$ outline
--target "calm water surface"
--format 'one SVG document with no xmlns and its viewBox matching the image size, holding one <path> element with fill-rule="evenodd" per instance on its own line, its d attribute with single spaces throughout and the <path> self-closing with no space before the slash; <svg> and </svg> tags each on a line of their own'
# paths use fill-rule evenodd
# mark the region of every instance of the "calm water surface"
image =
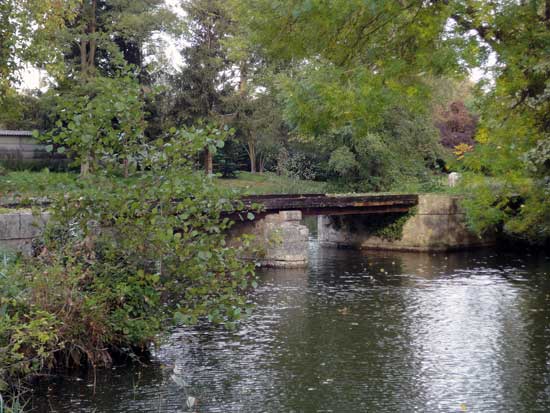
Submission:
<svg viewBox="0 0 550 413">
<path fill-rule="evenodd" d="M 116 368 L 97 372 L 94 395 L 93 374 L 67 377 L 40 390 L 32 402 L 38 412 L 463 412 L 550 412 L 550 257 L 503 254 L 489 251 L 440 255 L 401 253 L 374 253 L 322 249 L 312 240 L 310 268 L 306 270 L 264 271 L 254 299 L 258 304 L 254 314 L 235 331 L 177 329 L 155 354 L 151 365 Z M 199 404 L 191 410 L 186 407 L 187 396 L 195 397 Z M 186 382 L 184 389 L 173 381 L 173 374 Z"/>
</svg>

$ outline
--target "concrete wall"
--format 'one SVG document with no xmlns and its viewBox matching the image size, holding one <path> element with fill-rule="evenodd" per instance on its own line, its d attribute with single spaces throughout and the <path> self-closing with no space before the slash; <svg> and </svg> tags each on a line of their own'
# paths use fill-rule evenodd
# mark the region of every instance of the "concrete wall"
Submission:
<svg viewBox="0 0 550 413">
<path fill-rule="evenodd" d="M 30 210 L 18 210 L 8 213 L 0 213 L 0 251 L 7 250 L 19 251 L 30 255 L 32 251 L 32 245 L 33 239 L 41 237 L 45 224 L 49 218 L 49 213 L 43 213 L 35 217 Z"/>
<path fill-rule="evenodd" d="M 367 219 L 377 219 L 377 215 L 351 215 L 340 218 L 337 226 L 334 218 L 329 216 L 319 216 L 318 221 L 319 240 L 323 246 L 334 247 L 344 247 L 366 249 L 415 251 L 443 251 L 458 250 L 491 245 L 495 242 L 491 239 L 481 239 L 467 229 L 465 223 L 465 215 L 459 204 L 460 198 L 455 196 L 441 195 L 420 195 L 416 214 L 407 221 L 403 228 L 403 235 L 400 240 L 390 241 L 371 235 L 367 227 Z"/>
<path fill-rule="evenodd" d="M 280 211 L 282 212 L 267 215 L 252 221 L 237 221 L 228 234 L 229 244 L 235 245 L 238 241 L 238 237 L 246 234 L 254 236 L 251 248 L 244 258 L 254 261 L 262 266 L 280 268 L 296 268 L 308 266 L 308 245 L 309 231 L 307 227 L 301 223 L 302 215 L 301 211 Z"/>
</svg>

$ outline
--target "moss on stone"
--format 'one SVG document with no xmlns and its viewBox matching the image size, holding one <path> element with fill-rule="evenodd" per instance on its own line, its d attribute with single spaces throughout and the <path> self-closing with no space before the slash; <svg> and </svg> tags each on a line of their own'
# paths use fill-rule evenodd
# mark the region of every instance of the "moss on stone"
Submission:
<svg viewBox="0 0 550 413">
<path fill-rule="evenodd" d="M 401 214 L 387 214 L 380 217 L 376 220 L 369 220 L 367 226 L 367 230 L 375 236 L 388 241 L 394 241 L 401 240 L 403 235 L 403 227 L 410 218 L 416 214 L 416 208 L 411 208 L 407 213 Z"/>
</svg>

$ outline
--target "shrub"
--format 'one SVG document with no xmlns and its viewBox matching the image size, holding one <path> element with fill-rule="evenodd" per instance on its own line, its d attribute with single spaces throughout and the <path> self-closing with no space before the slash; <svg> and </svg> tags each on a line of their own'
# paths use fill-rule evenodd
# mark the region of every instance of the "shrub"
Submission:
<svg viewBox="0 0 550 413">
<path fill-rule="evenodd" d="M 301 151 L 294 151 L 290 152 L 285 148 L 280 150 L 277 159 L 277 173 L 280 175 L 286 176 L 290 178 L 304 180 L 316 180 L 318 173 L 316 161 L 311 155 Z"/>
<path fill-rule="evenodd" d="M 5 392 L 13 379 L 55 367 L 87 364 L 94 366 L 110 365 L 113 355 L 132 355 L 146 350 L 172 321 L 189 324 L 205 321 L 231 326 L 249 309 L 245 293 L 255 285 L 252 265 L 243 264 L 238 257 L 240 250 L 226 246 L 224 233 L 233 223 L 222 215 L 235 209 L 235 202 L 219 191 L 207 177 L 191 170 L 194 154 L 205 146 L 204 136 L 187 130 L 176 132 L 172 140 L 154 142 L 144 159 L 145 171 L 128 184 L 123 180 L 97 176 L 95 186 L 88 186 L 53 199 L 53 216 L 47 230 L 44 245 L 37 257 L 22 260 L 6 272 L 0 281 L 0 392 Z"/>
</svg>

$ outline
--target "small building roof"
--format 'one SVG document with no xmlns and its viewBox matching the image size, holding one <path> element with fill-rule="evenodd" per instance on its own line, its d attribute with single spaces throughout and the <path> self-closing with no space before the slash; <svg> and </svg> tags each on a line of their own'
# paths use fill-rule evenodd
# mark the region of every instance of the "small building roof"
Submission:
<svg viewBox="0 0 550 413">
<path fill-rule="evenodd" d="M 0 136 L 32 136 L 32 131 L 14 130 L 8 130 L 0 129 Z"/>
</svg>

